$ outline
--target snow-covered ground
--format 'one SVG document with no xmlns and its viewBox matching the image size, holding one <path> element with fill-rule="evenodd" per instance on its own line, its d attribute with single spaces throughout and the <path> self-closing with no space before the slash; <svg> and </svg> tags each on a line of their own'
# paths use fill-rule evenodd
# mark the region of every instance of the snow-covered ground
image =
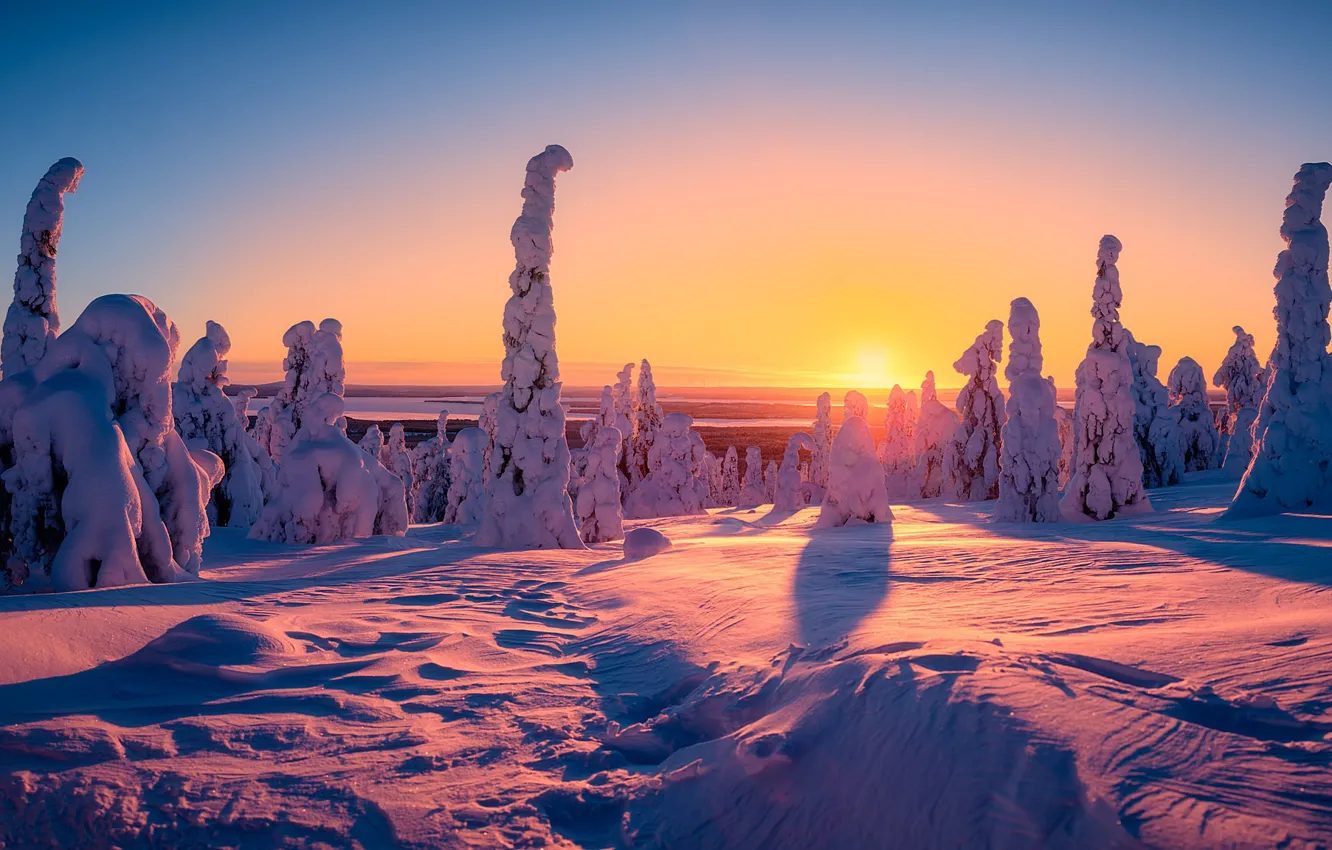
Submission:
<svg viewBox="0 0 1332 850">
<path fill-rule="evenodd" d="M 813 530 L 817 509 L 772 516 L 767 508 L 640 522 L 667 534 L 670 550 L 627 562 L 618 543 L 582 551 L 494 552 L 460 542 L 456 526 L 414 526 L 406 536 L 309 547 L 253 542 L 229 528 L 208 538 L 202 582 L 0 598 L 0 847 L 379 847 L 614 846 L 714 848 L 905 847 L 1317 847 L 1332 835 L 1332 516 L 1296 515 L 1216 524 L 1235 487 L 1206 472 L 1150 496 L 1155 514 L 1086 525 L 988 523 L 993 504 L 894 503 L 895 523 Z"/>
</svg>

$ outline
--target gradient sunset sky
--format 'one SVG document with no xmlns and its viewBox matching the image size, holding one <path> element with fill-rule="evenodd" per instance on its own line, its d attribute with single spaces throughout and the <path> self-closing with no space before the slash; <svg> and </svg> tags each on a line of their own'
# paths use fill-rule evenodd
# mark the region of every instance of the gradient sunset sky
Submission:
<svg viewBox="0 0 1332 850">
<path fill-rule="evenodd" d="M 1010 299 L 1026 295 L 1041 311 L 1047 371 L 1067 387 L 1087 346 L 1096 243 L 1105 232 L 1122 238 L 1123 320 L 1139 339 L 1163 346 L 1161 376 L 1186 353 L 1212 374 L 1241 323 L 1266 355 L 1274 336 L 1272 285 L 1282 204 L 1300 162 L 1332 158 L 1332 68 L 1327 47 L 1332 4 L 1036 3 L 1019 12 L 998 3 L 863 4 L 425 3 L 306 3 L 114 4 L 3 4 L 0 86 L 6 124 L 0 158 L 0 242 L 17 252 L 23 209 L 38 177 L 60 156 L 79 156 L 88 174 L 68 205 L 58 268 L 61 312 L 67 325 L 93 296 L 120 291 L 148 295 L 178 323 L 187 346 L 213 318 L 231 332 L 233 373 L 246 382 L 279 377 L 282 331 L 301 318 L 342 320 L 351 382 L 498 383 L 501 315 L 513 258 L 508 241 L 527 159 L 551 142 L 569 148 L 576 167 L 559 179 L 553 274 L 565 382 L 597 385 L 613 380 L 616 365 L 649 357 L 662 384 L 917 385 L 928 368 L 944 387 L 962 382 L 950 366 L 992 317 L 1006 320 Z"/>
</svg>

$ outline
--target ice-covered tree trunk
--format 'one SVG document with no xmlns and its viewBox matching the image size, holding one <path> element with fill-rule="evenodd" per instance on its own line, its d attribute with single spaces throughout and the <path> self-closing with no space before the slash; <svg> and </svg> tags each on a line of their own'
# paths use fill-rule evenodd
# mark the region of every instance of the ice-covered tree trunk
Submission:
<svg viewBox="0 0 1332 850">
<path fill-rule="evenodd" d="M 1183 357 L 1168 376 L 1170 412 L 1176 424 L 1179 442 L 1184 461 L 1185 471 L 1201 471 L 1219 465 L 1220 440 L 1208 401 L 1204 373 L 1200 365 L 1190 357 Z"/>
<path fill-rule="evenodd" d="M 763 465 L 760 448 L 751 446 L 746 448 L 744 475 L 738 500 L 738 506 L 742 508 L 752 508 L 764 503 Z"/>
<path fill-rule="evenodd" d="M 790 437 L 784 452 L 781 464 L 776 472 L 776 483 L 773 502 L 775 511 L 790 512 L 802 509 L 805 505 L 804 482 L 801 477 L 799 452 L 803 450 L 812 454 L 817 450 L 817 442 L 810 434 L 799 432 Z"/>
<path fill-rule="evenodd" d="M 828 485 L 816 527 L 834 527 L 865 522 L 891 522 L 893 518 L 882 469 L 868 422 L 863 415 L 853 414 L 845 417 L 832 445 Z"/>
<path fill-rule="evenodd" d="M 365 453 L 381 463 L 384 456 L 385 442 L 382 431 L 377 424 L 371 424 L 358 444 Z"/>
<path fill-rule="evenodd" d="M 1139 342 L 1125 329 L 1126 347 L 1133 370 L 1134 432 L 1143 468 L 1143 486 L 1149 489 L 1179 484 L 1184 470 L 1184 460 L 1177 423 L 1169 408 L 1169 393 L 1157 376 L 1160 347 Z"/>
<path fill-rule="evenodd" d="M 999 494 L 992 519 L 1003 522 L 1055 522 L 1059 520 L 1059 461 L 1061 450 L 1055 413 L 1056 404 L 1053 384 L 1042 377 L 1043 357 L 1039 334 L 1040 320 L 1034 305 L 1025 297 L 1011 301 L 1009 323 L 1009 358 L 1005 371 L 1010 387 L 1001 439 Z"/>
<path fill-rule="evenodd" d="M 413 451 L 413 476 L 415 512 L 412 517 L 413 521 L 420 523 L 436 523 L 444 521 L 449 486 L 451 478 L 450 459 L 448 453 L 450 444 L 447 435 L 448 410 L 440 411 L 437 420 L 437 432 L 435 436 L 418 444 Z"/>
<path fill-rule="evenodd" d="M 1226 389 L 1227 401 L 1224 415 L 1225 453 L 1222 466 L 1230 476 L 1241 477 L 1250 463 L 1253 445 L 1252 432 L 1264 391 L 1263 370 L 1254 350 L 1254 337 L 1238 325 L 1233 328 L 1236 338 L 1212 380 L 1214 385 Z"/>
<path fill-rule="evenodd" d="M 501 376 L 505 384 L 496 411 L 497 432 L 484 492 L 484 515 L 474 541 L 483 547 L 584 548 L 575 523 L 568 491 L 570 460 L 555 343 L 555 315 L 550 270 L 556 175 L 573 167 L 572 158 L 564 148 L 552 144 L 527 163 L 522 212 L 510 232 L 517 264 L 508 281 L 512 292 L 504 313 L 505 356 Z"/>
<path fill-rule="evenodd" d="M 890 498 L 901 499 L 914 497 L 913 486 L 915 475 L 914 425 L 916 417 L 912 415 L 910 400 L 899 384 L 893 386 L 888 400 L 885 419 L 885 437 L 879 448 L 879 458 L 885 474 L 886 484 Z"/>
<path fill-rule="evenodd" d="M 1254 429 L 1254 456 L 1225 515 L 1239 517 L 1305 509 L 1332 503 L 1332 357 L 1327 350 L 1332 335 L 1328 320 L 1329 302 L 1332 298 L 1328 277 L 1329 242 L 1321 217 L 1324 198 L 1332 178 L 1332 165 L 1324 162 L 1304 164 L 1296 175 L 1283 218 L 1281 235 L 1288 247 L 1279 254 L 1275 270 L 1277 338 L 1267 366 L 1267 387 Z"/>
<path fill-rule="evenodd" d="M 956 492 L 952 471 L 954 465 L 949 448 L 958 426 L 958 419 L 956 413 L 938 401 L 933 371 L 928 371 L 922 385 L 920 411 L 915 428 L 914 443 L 914 475 L 912 492 L 922 498 L 935 498 Z"/>
<path fill-rule="evenodd" d="M 14 295 L 3 325 L 3 337 L 0 341 L 0 370 L 6 378 L 36 364 L 44 355 L 60 328 L 56 297 L 56 256 L 62 233 L 65 194 L 75 192 L 84 173 L 84 167 L 77 159 L 66 157 L 52 165 L 38 183 L 31 196 L 24 217 L 17 267 L 13 283 Z"/>
<path fill-rule="evenodd" d="M 656 390 L 650 364 L 645 358 L 641 363 L 638 382 L 633 435 L 633 450 L 630 471 L 631 485 L 635 484 L 649 473 L 649 456 L 663 417 L 662 409 L 656 401 Z"/>
<path fill-rule="evenodd" d="M 485 450 L 488 440 L 484 430 L 473 427 L 462 429 L 457 435 L 448 450 L 451 477 L 444 522 L 472 526 L 481 521 L 484 498 L 484 484 Z"/>
<path fill-rule="evenodd" d="M 697 473 L 699 451 L 701 443 L 692 431 L 693 417 L 683 413 L 673 413 L 664 417 L 655 437 L 649 459 L 649 472 L 632 491 L 626 502 L 626 515 L 638 519 L 705 513 L 706 487 Z"/>
<path fill-rule="evenodd" d="M 778 472 L 779 468 L 776 460 L 769 460 L 764 471 L 764 483 L 765 503 L 772 503 L 775 499 Z"/>
<path fill-rule="evenodd" d="M 594 442 L 588 449 L 584 480 L 580 487 L 576 506 L 580 520 L 580 536 L 584 543 L 589 545 L 623 538 L 623 521 L 618 464 L 621 454 L 620 444 L 622 439 L 619 430 L 612 425 L 604 425 L 597 430 Z"/>
<path fill-rule="evenodd" d="M 408 516 L 415 516 L 416 511 L 415 498 L 416 493 L 411 455 L 406 443 L 405 430 L 401 423 L 394 423 L 391 427 L 387 443 L 384 450 L 384 466 L 402 481 L 406 495 Z"/>
<path fill-rule="evenodd" d="M 825 391 L 817 398 L 816 416 L 813 426 L 812 436 L 815 446 L 811 463 L 811 482 L 820 488 L 826 487 L 829 468 L 830 455 L 834 434 L 831 417 L 831 395 Z"/>
<path fill-rule="evenodd" d="M 199 339 L 182 358 L 176 382 L 172 385 L 174 418 L 177 430 L 190 448 L 203 448 L 219 456 L 225 468 L 224 478 L 213 488 L 209 511 L 210 519 L 219 526 L 250 527 L 258 518 L 264 505 L 263 462 L 262 451 L 246 431 L 247 420 L 240 418 L 235 405 L 223 392 L 228 383 L 226 356 L 231 346 L 229 336 L 221 325 L 208 320 L 205 336 Z"/>
<path fill-rule="evenodd" d="M 1097 254 L 1097 277 L 1094 285 L 1092 313 L 1094 319 L 1092 341 L 1078 369 L 1074 416 L 1074 468 L 1061 501 L 1061 513 L 1068 519 L 1087 517 L 1101 521 L 1134 509 L 1151 510 L 1143 486 L 1143 464 L 1134 435 L 1133 367 L 1127 352 L 1128 337 L 1119 319 L 1119 307 L 1122 300 L 1117 261 L 1122 245 L 1115 236 L 1102 237 Z"/>
<path fill-rule="evenodd" d="M 1004 402 L 995 377 L 998 363 L 1002 360 L 1003 323 L 995 319 L 987 323 L 986 329 L 952 366 L 969 380 L 959 393 L 956 404 L 959 420 L 953 439 L 953 475 L 958 499 L 976 501 L 997 498 L 999 482 L 999 454 L 1000 432 L 1004 415 Z"/>
<path fill-rule="evenodd" d="M 740 477 L 738 457 L 737 451 L 734 446 L 728 446 L 721 465 L 721 484 L 719 498 L 720 507 L 733 507 L 738 504 L 740 496 Z"/>
</svg>

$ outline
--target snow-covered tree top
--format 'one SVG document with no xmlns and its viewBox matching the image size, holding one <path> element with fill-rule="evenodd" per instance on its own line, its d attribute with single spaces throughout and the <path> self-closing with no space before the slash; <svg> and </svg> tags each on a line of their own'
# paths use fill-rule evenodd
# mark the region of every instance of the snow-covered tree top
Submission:
<svg viewBox="0 0 1332 850">
<path fill-rule="evenodd" d="M 1009 360 L 1005 369 L 1005 378 L 1011 382 L 1019 375 L 1029 371 L 1039 374 L 1043 366 L 1042 348 L 1039 336 L 1040 321 L 1036 308 L 1026 297 L 1018 297 L 1011 302 L 1008 326 L 1010 339 L 1009 348 Z"/>
<path fill-rule="evenodd" d="M 928 371 L 921 385 L 922 393 L 920 402 L 922 407 L 932 401 L 937 401 L 937 395 L 935 379 L 933 371 Z"/>
<path fill-rule="evenodd" d="M 1091 311 L 1094 318 L 1093 333 L 1093 347 L 1123 352 L 1124 348 L 1123 330 L 1118 311 L 1122 301 L 1117 261 L 1123 245 L 1114 235 L 1106 235 L 1101 238 L 1097 256 L 1097 276 L 1093 291 L 1093 303 Z"/>
<path fill-rule="evenodd" d="M 555 182 L 557 174 L 573 168 L 573 160 L 568 151 L 559 145 L 548 145 L 543 152 L 531 158 L 527 165 L 525 184 L 521 194 L 524 200 L 522 211 L 510 232 L 517 262 L 528 269 L 545 271 L 553 252 L 552 240 Z"/>
<path fill-rule="evenodd" d="M 862 393 L 852 390 L 847 392 L 844 398 L 844 421 L 854 416 L 868 418 L 869 405 L 868 400 Z"/>
<path fill-rule="evenodd" d="M 1201 366 L 1190 357 L 1185 356 L 1177 363 L 1168 376 L 1168 390 L 1170 394 L 1170 399 L 1173 404 L 1178 404 L 1187 399 L 1200 400 L 1205 405 L 1207 400 L 1204 373 Z"/>
<path fill-rule="evenodd" d="M 1236 339 L 1229 349 L 1223 361 L 1212 379 L 1214 385 L 1226 389 L 1228 405 L 1234 410 L 1246 407 L 1256 408 L 1261 399 L 1262 389 L 1260 378 L 1262 370 L 1254 349 L 1255 339 L 1238 325 L 1233 328 Z"/>
<path fill-rule="evenodd" d="M 229 337 L 223 326 L 209 319 L 206 323 L 206 333 L 190 347 L 182 358 L 178 374 L 178 381 L 200 392 L 207 383 L 221 388 L 229 385 L 230 381 L 226 374 L 227 364 L 225 358 L 232 346 Z"/>
<path fill-rule="evenodd" d="M 985 331 L 980 334 L 973 343 L 953 365 L 954 369 L 962 375 L 977 377 L 984 380 L 994 375 L 995 370 L 994 365 L 1002 360 L 1003 323 L 998 320 L 992 320 L 987 323 Z"/>
<path fill-rule="evenodd" d="M 1293 188 L 1287 199 L 1280 234 L 1289 247 L 1279 254 L 1275 269 L 1277 302 L 1278 340 L 1268 367 L 1288 370 L 1292 385 L 1319 382 L 1325 367 L 1332 368 L 1327 351 L 1329 340 L 1328 309 L 1332 295 L 1327 276 L 1329 245 L 1327 231 L 1320 218 L 1325 195 L 1332 182 L 1332 164 L 1321 162 L 1303 164 L 1295 176 Z"/>
</svg>

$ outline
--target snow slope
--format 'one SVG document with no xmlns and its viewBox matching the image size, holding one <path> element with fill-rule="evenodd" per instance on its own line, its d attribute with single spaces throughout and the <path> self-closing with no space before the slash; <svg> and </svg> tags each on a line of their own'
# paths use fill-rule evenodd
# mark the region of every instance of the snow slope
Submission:
<svg viewBox="0 0 1332 850">
<path fill-rule="evenodd" d="M 0 597 L 0 842 L 9 847 L 731 847 L 1315 847 L 1332 833 L 1332 516 L 1291 515 L 1213 524 L 1235 487 L 1217 469 L 1150 495 L 1157 513 L 1086 525 L 990 525 L 992 504 L 895 503 L 895 522 L 815 531 L 817 508 L 779 514 L 723 509 L 704 515 L 627 524 L 663 531 L 673 548 L 642 560 L 623 560 L 618 542 L 577 550 L 502 552 L 472 548 L 453 526 L 413 526 L 407 535 L 309 547 L 250 541 L 231 528 L 208 538 L 202 582 Z"/>
</svg>

